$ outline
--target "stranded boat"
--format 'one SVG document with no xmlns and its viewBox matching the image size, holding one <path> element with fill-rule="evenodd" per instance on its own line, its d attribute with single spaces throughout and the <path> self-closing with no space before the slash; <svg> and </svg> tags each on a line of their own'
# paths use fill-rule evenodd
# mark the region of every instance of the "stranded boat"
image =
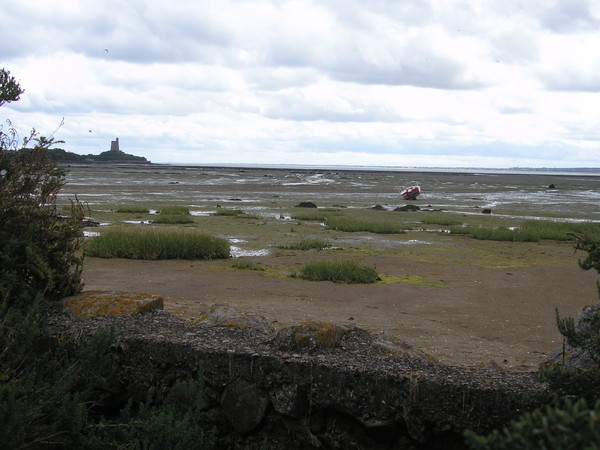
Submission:
<svg viewBox="0 0 600 450">
<path fill-rule="evenodd" d="M 400 193 L 401 196 L 406 200 L 416 200 L 418 195 L 422 192 L 420 187 L 417 182 L 411 182 L 410 185 L 404 188 L 401 188 Z"/>
</svg>

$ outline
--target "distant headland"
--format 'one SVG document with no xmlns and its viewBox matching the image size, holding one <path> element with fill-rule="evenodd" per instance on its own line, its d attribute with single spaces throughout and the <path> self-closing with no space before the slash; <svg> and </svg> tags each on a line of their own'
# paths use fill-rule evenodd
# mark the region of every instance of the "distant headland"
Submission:
<svg viewBox="0 0 600 450">
<path fill-rule="evenodd" d="M 142 163 L 149 164 L 150 162 L 144 157 L 128 154 L 119 149 L 119 138 L 115 138 L 117 139 L 111 142 L 110 150 L 101 153 L 97 155 L 87 154 L 89 155 L 81 155 L 61 149 L 50 149 L 49 152 L 50 159 L 55 162 L 64 164 L 75 163 Z"/>
</svg>

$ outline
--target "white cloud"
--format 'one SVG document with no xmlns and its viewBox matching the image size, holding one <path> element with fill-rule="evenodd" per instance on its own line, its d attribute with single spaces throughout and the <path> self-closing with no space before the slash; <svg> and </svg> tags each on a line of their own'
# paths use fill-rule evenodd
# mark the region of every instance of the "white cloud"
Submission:
<svg viewBox="0 0 600 450">
<path fill-rule="evenodd" d="M 103 3 L 80 0 L 8 0 L 0 12 L 0 63 L 19 79 L 26 91 L 21 101 L 0 110 L 0 119 L 9 118 L 22 127 L 32 126 L 49 135 L 65 116 L 65 124 L 57 133 L 68 150 L 92 154 L 108 149 L 110 141 L 119 135 L 123 148 L 157 162 L 287 163 L 449 166 L 600 166 L 598 127 L 600 88 L 597 75 L 600 71 L 600 4 L 590 1 L 437 1 L 333 0 L 326 2 L 291 0 L 242 0 L 161 2 L 157 0 L 111 0 Z"/>
</svg>

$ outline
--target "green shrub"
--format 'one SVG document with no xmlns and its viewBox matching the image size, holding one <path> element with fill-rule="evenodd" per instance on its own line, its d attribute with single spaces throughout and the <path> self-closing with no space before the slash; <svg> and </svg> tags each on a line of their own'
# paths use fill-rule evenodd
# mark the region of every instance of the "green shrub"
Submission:
<svg viewBox="0 0 600 450">
<path fill-rule="evenodd" d="M 48 161 L 48 148 L 52 143 L 41 138 L 36 140 L 33 148 L 14 150 L 5 148 L 0 140 L 0 298 L 6 298 L 13 302 L 30 302 L 38 292 L 43 292 L 46 298 L 58 298 L 78 292 L 81 288 L 82 252 L 83 243 L 82 220 L 85 211 L 81 204 L 73 202 L 70 209 L 70 217 L 65 219 L 58 215 L 56 204 L 56 196 L 64 184 L 65 173 Z"/>
<path fill-rule="evenodd" d="M 347 232 L 367 232 L 383 234 L 397 234 L 406 232 L 406 225 L 397 223 L 391 221 L 387 222 L 372 222 L 353 218 L 341 217 L 329 217 L 326 222 L 326 226 L 328 229 Z"/>
<path fill-rule="evenodd" d="M 293 250 L 309 250 L 314 249 L 321 250 L 326 248 L 331 247 L 331 244 L 326 241 L 319 239 L 301 239 L 290 243 L 292 244 L 278 246 L 279 248 Z"/>
<path fill-rule="evenodd" d="M 104 230 L 101 235 L 93 238 L 89 241 L 86 251 L 86 255 L 104 258 L 119 258 L 152 260 L 171 259 L 211 259 L 228 258 L 230 254 L 230 247 L 227 240 L 210 236 L 187 230 L 175 230 L 153 229 L 148 230 L 121 228 Z"/>
<path fill-rule="evenodd" d="M 496 430 L 486 436 L 479 436 L 469 430 L 465 434 L 466 442 L 471 449 L 478 450 L 510 450 L 551 449 L 555 450 L 580 449 L 598 449 L 600 441 L 600 401 L 591 410 L 583 400 L 574 402 L 568 398 L 562 406 L 556 407 L 548 406 L 523 415 L 501 431 Z"/>
<path fill-rule="evenodd" d="M 336 261 L 318 261 L 305 264 L 301 269 L 300 276 L 305 279 L 313 281 L 326 281 L 369 284 L 377 281 L 379 277 L 375 269 L 360 264 L 354 261 L 346 260 L 338 260 Z"/>
</svg>

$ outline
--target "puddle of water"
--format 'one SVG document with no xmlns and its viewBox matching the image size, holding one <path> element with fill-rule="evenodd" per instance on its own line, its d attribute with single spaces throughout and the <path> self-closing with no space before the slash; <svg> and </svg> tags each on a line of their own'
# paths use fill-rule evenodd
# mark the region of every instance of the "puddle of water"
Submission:
<svg viewBox="0 0 600 450">
<path fill-rule="evenodd" d="M 270 253 L 269 250 L 265 249 L 253 250 L 245 249 L 235 246 L 231 246 L 230 251 L 232 258 L 246 257 L 253 256 L 266 256 Z"/>
</svg>

